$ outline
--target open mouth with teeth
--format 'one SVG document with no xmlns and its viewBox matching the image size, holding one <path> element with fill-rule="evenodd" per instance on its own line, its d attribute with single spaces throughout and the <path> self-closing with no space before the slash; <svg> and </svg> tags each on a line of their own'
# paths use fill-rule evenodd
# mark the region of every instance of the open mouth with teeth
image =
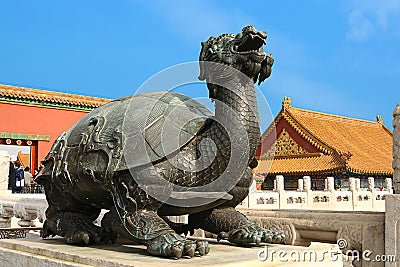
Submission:
<svg viewBox="0 0 400 267">
<path fill-rule="evenodd" d="M 266 44 L 265 40 L 266 38 L 267 37 L 260 32 L 254 33 L 256 32 L 250 32 L 248 33 L 247 33 L 242 37 L 240 41 L 235 43 L 232 48 L 233 52 L 241 54 L 250 54 L 248 53 L 263 54 L 264 52 L 262 46 Z"/>
</svg>

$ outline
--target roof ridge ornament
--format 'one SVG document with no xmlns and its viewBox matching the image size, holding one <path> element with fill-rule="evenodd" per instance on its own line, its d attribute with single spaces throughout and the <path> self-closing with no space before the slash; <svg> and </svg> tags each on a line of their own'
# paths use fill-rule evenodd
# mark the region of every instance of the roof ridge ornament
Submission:
<svg viewBox="0 0 400 267">
<path fill-rule="evenodd" d="M 339 150 L 337 150 L 338 153 L 341 158 L 346 162 L 354 155 L 349 151 L 347 153 Z"/>
<path fill-rule="evenodd" d="M 282 107 L 283 109 L 287 109 L 291 108 L 291 98 L 286 96 L 284 96 L 284 99 L 282 103 Z"/>
<path fill-rule="evenodd" d="M 376 115 L 376 119 L 379 124 L 383 125 L 383 120 L 381 115 Z"/>
</svg>

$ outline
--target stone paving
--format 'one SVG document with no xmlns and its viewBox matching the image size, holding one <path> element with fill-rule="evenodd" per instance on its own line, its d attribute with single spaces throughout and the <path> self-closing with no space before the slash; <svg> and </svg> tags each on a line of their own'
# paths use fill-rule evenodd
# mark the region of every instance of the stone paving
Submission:
<svg viewBox="0 0 400 267">
<path fill-rule="evenodd" d="M 113 266 L 117 267 L 134 266 L 164 267 L 173 266 L 284 266 L 343 266 L 341 254 L 335 254 L 338 250 L 337 245 L 318 243 L 313 243 L 308 247 L 303 247 L 283 245 L 269 245 L 267 250 L 265 246 L 255 247 L 240 247 L 228 244 L 216 244 L 213 239 L 209 239 L 211 243 L 211 250 L 209 255 L 201 257 L 175 259 L 161 258 L 148 255 L 144 246 L 129 243 L 110 245 L 76 246 L 66 245 L 61 237 L 50 240 L 43 240 L 36 234 L 29 233 L 26 239 L 16 239 L 0 240 L 0 266 L 56 266 L 60 267 L 71 266 Z M 264 262 L 257 257 L 265 258 L 265 251 L 269 255 Z M 305 261 L 296 261 L 305 257 Z M 312 252 L 311 260 L 307 259 Z"/>
</svg>

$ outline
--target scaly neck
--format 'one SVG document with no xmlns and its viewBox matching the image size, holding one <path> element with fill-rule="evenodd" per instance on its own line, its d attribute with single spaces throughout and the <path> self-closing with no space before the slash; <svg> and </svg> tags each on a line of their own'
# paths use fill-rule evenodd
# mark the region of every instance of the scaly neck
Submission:
<svg viewBox="0 0 400 267">
<path fill-rule="evenodd" d="M 232 131 L 229 137 L 230 143 L 248 142 L 249 148 L 249 160 L 251 161 L 255 155 L 259 141 L 260 133 L 259 120 L 254 83 L 250 80 L 245 83 L 241 82 L 237 79 L 234 79 L 224 84 L 225 86 L 209 84 L 209 89 L 213 89 L 217 92 L 215 102 L 215 117 L 217 121 L 222 121 L 231 127 Z M 240 128 L 244 130 L 247 134 L 247 138 L 243 138 L 242 134 L 236 134 L 236 129 Z"/>
</svg>

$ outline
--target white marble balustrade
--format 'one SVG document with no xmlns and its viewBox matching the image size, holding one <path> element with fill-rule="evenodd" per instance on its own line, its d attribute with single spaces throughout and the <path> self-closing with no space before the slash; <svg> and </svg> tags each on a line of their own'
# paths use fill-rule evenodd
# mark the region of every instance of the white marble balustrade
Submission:
<svg viewBox="0 0 400 267">
<path fill-rule="evenodd" d="M 45 218 L 45 211 L 48 205 L 44 194 L 13 194 L 15 195 L 0 196 L 0 226 L 1 228 L 21 226 L 21 227 L 36 226 L 41 226 Z M 16 222 L 16 226 L 14 222 Z"/>
<path fill-rule="evenodd" d="M 274 190 L 258 190 L 250 192 L 248 196 L 238 207 L 240 208 L 263 209 L 299 209 L 322 210 L 355 211 L 385 211 L 385 196 L 389 194 L 393 194 L 392 185 L 392 178 L 385 179 L 385 188 L 390 188 L 382 190 L 374 188 L 374 177 L 368 178 L 368 188 L 360 188 L 360 179 L 354 178 L 349 179 L 350 185 L 350 189 L 345 191 L 339 191 L 334 189 L 334 178 L 329 176 L 326 180 L 325 190 L 321 191 L 313 191 L 310 187 L 310 178 L 306 176 L 302 179 L 299 179 L 299 187 L 297 191 L 284 189 L 284 176 L 277 176 L 274 184 L 276 185 Z"/>
</svg>

